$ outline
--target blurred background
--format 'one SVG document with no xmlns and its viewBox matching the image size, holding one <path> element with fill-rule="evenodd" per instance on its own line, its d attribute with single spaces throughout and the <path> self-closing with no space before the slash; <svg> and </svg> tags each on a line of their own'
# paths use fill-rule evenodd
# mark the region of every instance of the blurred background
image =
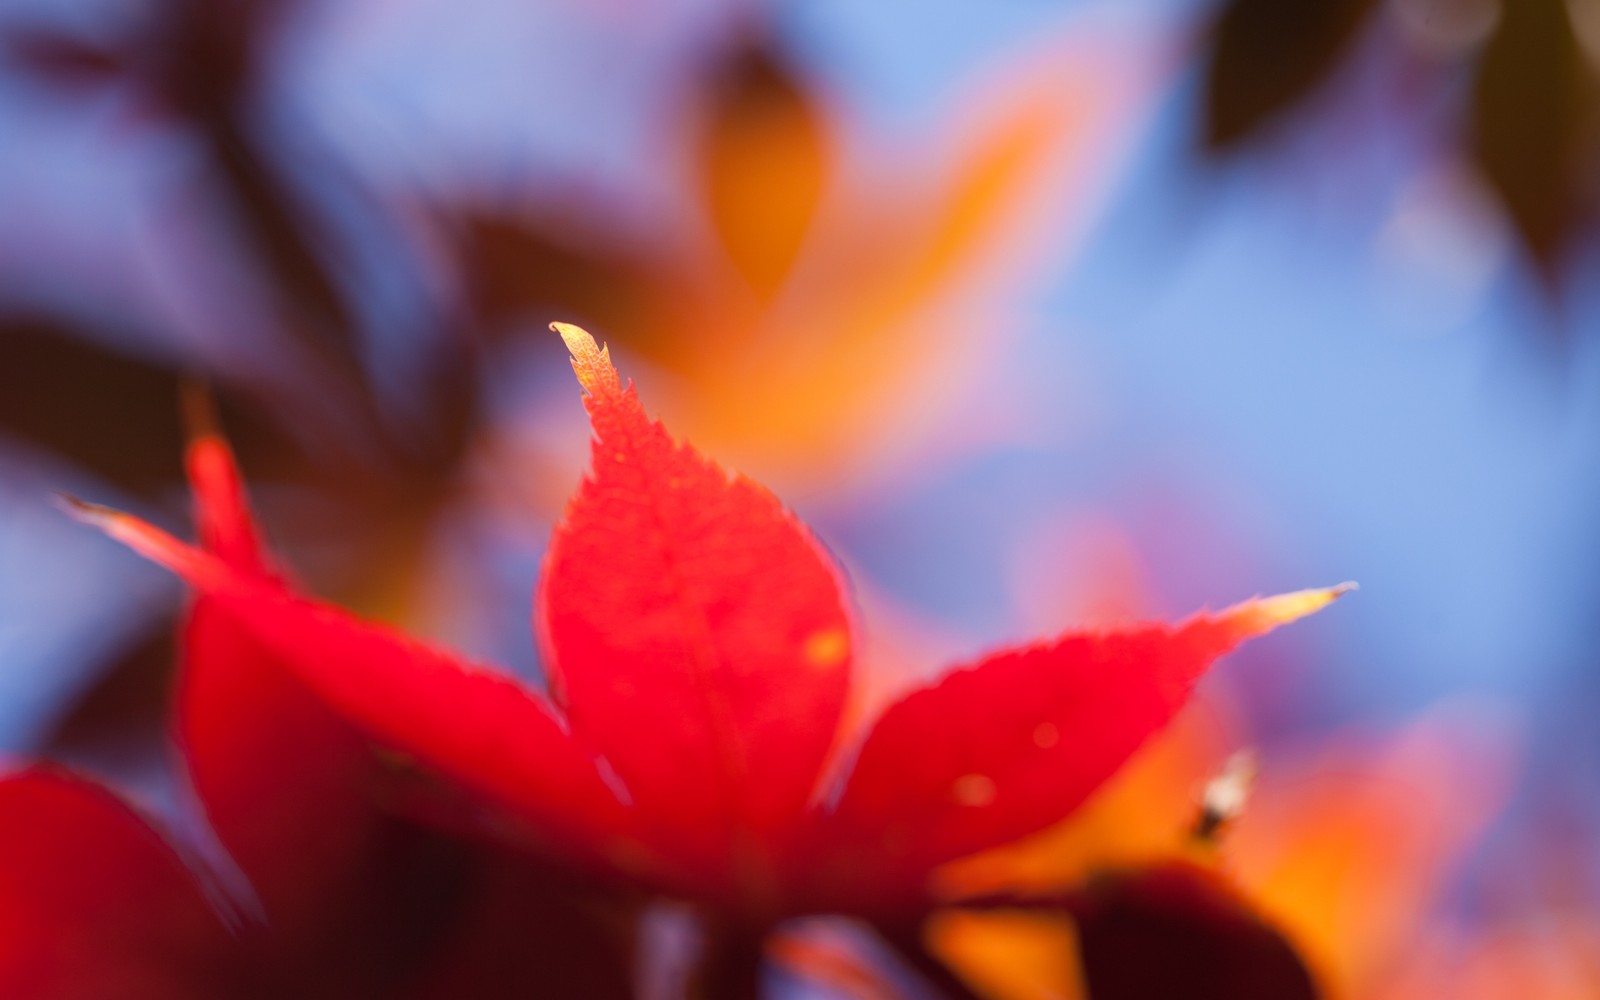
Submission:
<svg viewBox="0 0 1600 1000">
<path fill-rule="evenodd" d="M 660 0 L 0 0 L 0 739 L 9 755 L 63 758 L 165 800 L 165 702 L 179 587 L 51 506 L 62 489 L 186 530 L 178 396 L 188 382 L 212 387 L 274 543 L 312 590 L 538 677 L 528 602 L 547 534 L 586 462 L 586 419 L 550 319 L 588 326 L 674 430 L 791 502 L 851 571 L 872 673 L 863 703 L 992 644 L 1086 624 L 1185 614 L 1262 593 L 1359 580 L 1359 595 L 1229 659 L 1175 732 L 1146 754 L 1104 807 L 1149 830 L 1096 851 L 1155 851 L 1229 750 L 1258 748 L 1261 784 L 1233 845 L 1238 876 L 1350 996 L 1594 997 L 1600 980 L 1600 306 L 1596 229 L 1600 168 L 1600 2 L 1589 0 L 877 0 Z"/>
</svg>

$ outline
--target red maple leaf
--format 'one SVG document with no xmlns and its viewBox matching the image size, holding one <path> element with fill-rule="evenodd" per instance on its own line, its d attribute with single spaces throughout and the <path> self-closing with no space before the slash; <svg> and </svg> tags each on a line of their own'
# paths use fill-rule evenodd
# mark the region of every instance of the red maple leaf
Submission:
<svg viewBox="0 0 1600 1000">
<path fill-rule="evenodd" d="M 274 647 L 241 628 L 222 600 L 202 596 L 187 615 L 173 724 L 190 780 L 213 831 L 249 887 L 222 885 L 114 794 L 94 782 L 46 764 L 0 779 L 0 995 L 48 1000 L 205 1000 L 217 997 L 522 997 L 549 987 L 575 995 L 618 998 L 630 994 L 626 941 L 589 917 L 605 901 L 587 885 L 581 910 L 564 879 L 532 857 L 485 842 L 472 825 L 473 811 L 375 752 L 368 738 L 329 708 L 284 666 Z M 208 432 L 192 442 L 187 458 L 205 556 L 242 579 L 279 589 L 284 586 L 260 546 L 229 451 L 220 438 Z"/>
<path fill-rule="evenodd" d="M 1344 588 L 1300 592 L 1247 602 L 1182 622 L 1064 635 L 991 654 L 901 698 L 873 723 L 842 776 L 827 772 L 851 684 L 852 629 L 831 559 L 806 529 L 762 486 L 725 472 L 651 420 L 588 333 L 556 323 L 571 353 L 594 429 L 592 466 L 555 533 L 537 595 L 536 620 L 552 683 L 550 700 L 497 672 L 305 597 L 127 516 L 91 507 L 84 514 L 123 542 L 181 574 L 219 614 L 262 645 L 335 709 L 379 740 L 526 820 L 543 848 L 592 871 L 705 905 L 725 939 L 751 945 L 730 955 L 713 935 L 709 959 L 754 980 L 753 949 L 776 921 L 804 914 L 851 914 L 873 921 L 896 939 L 934 904 L 924 886 L 936 865 L 1044 828 L 1068 815 L 1182 705 L 1205 668 L 1241 641 L 1322 608 Z M 728 978 L 712 967 L 707 982 Z"/>
</svg>

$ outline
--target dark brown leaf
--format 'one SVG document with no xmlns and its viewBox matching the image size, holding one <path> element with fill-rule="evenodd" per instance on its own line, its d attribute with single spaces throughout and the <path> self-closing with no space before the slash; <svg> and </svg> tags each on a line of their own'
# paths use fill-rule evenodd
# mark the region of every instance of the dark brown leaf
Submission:
<svg viewBox="0 0 1600 1000">
<path fill-rule="evenodd" d="M 101 347 L 89 335 L 47 319 L 14 316 L 0 319 L 0 431 L 70 460 L 124 488 L 149 495 L 181 481 L 181 438 L 177 405 L 180 377 L 170 367 Z"/>
<path fill-rule="evenodd" d="M 1378 4 L 1375 0 L 1230 0 L 1215 23 L 1205 84 L 1204 143 L 1211 150 L 1227 150 L 1255 137 L 1263 129 L 1314 91 L 1334 70 Z"/>
<path fill-rule="evenodd" d="M 536 320 L 541 330 L 553 315 L 580 318 L 637 347 L 638 339 L 625 336 L 626 331 L 649 330 L 649 299 L 662 280 L 650 261 L 596 239 L 592 233 L 575 233 L 555 220 L 515 218 L 509 215 L 470 209 L 461 211 L 451 221 L 455 235 L 459 265 L 477 321 L 489 333 L 501 332 L 518 320 Z"/>
<path fill-rule="evenodd" d="M 183 434 L 179 417 L 181 385 L 204 374 L 193 370 L 181 371 L 172 363 L 122 353 L 102 345 L 117 333 L 81 331 L 63 322 L 39 316 L 0 316 L 0 431 L 77 464 L 127 490 L 154 497 L 182 482 Z M 304 459 L 285 433 L 260 416 L 258 410 L 233 405 L 230 398 L 223 398 L 223 419 L 243 453 L 277 471 L 304 465 Z"/>
<path fill-rule="evenodd" d="M 1503 5 L 1500 23 L 1482 58 L 1475 85 L 1472 110 L 1472 150 L 1480 166 L 1503 201 L 1522 241 L 1547 277 L 1592 207 L 1587 203 L 1597 147 L 1596 121 L 1600 106 L 1593 69 L 1587 63 L 1562 0 L 1519 0 Z"/>
<path fill-rule="evenodd" d="M 1278 931 L 1255 916 L 1216 874 L 1191 865 L 1176 863 L 1108 877 L 1089 887 L 1075 907 L 1083 970 L 1092 1000 L 1288 1000 L 1316 1000 L 1319 994 L 1302 960 Z"/>
</svg>

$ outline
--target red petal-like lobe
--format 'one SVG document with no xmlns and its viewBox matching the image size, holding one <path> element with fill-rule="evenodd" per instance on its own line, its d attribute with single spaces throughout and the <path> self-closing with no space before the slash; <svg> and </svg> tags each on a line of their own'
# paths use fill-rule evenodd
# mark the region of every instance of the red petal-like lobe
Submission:
<svg viewBox="0 0 1600 1000">
<path fill-rule="evenodd" d="M 512 877 L 525 868 L 513 857 L 409 823 L 391 810 L 416 803 L 416 782 L 392 761 L 380 761 L 368 736 L 328 706 L 213 596 L 196 600 L 184 633 L 184 661 L 178 688 L 178 732 L 192 779 L 216 834 L 253 886 L 266 922 L 249 928 L 247 946 L 264 993 L 310 997 L 389 996 L 419 977 L 448 983 L 458 997 L 526 996 L 536 980 L 509 981 L 509 970 L 494 965 L 493 936 L 529 932 L 520 912 L 506 914 L 497 894 L 517 893 L 526 913 L 565 913 L 572 928 L 567 950 L 582 940 L 578 911 L 539 881 Z M 273 581 L 230 449 L 209 428 L 192 442 L 186 458 L 203 547 L 243 576 Z M 456 822 L 471 821 L 470 804 L 443 797 L 435 806 Z M 605 974 L 621 980 L 627 967 L 614 954 L 601 964 Z M 547 949 L 541 965 L 558 966 Z"/>
<path fill-rule="evenodd" d="M 185 456 L 186 469 L 196 506 L 197 526 L 203 548 L 239 572 L 267 577 L 272 575 L 231 450 L 224 439 L 214 430 L 203 428 L 190 443 Z M 191 403 L 191 408 L 198 409 L 207 404 Z M 196 421 L 209 422 L 209 417 L 202 415 Z"/>
<path fill-rule="evenodd" d="M 379 836 L 387 818 L 378 809 L 379 788 L 387 776 L 367 737 L 323 703 L 267 648 L 211 597 L 200 598 L 183 633 L 184 659 L 179 680 L 176 722 L 190 777 L 214 832 L 254 887 L 275 933 L 291 948 L 290 940 L 318 938 L 319 930 L 353 894 L 345 883 L 358 878 L 372 839 Z"/>
<path fill-rule="evenodd" d="M 1200 615 L 1179 626 L 1151 625 L 1101 633 L 1073 633 L 1049 643 L 995 654 L 976 664 L 952 671 L 931 687 L 915 691 L 887 709 L 867 737 L 835 812 L 819 817 L 822 874 L 811 882 L 812 890 L 840 894 L 868 908 L 907 902 L 934 865 L 1035 832 L 1065 817 L 1118 768 L 1145 739 L 1166 724 L 1210 663 L 1243 640 L 1318 609 L 1343 591 L 1337 587 L 1247 602 L 1216 615 Z"/>
<path fill-rule="evenodd" d="M 208 597 L 197 600 L 183 632 L 184 656 L 177 689 L 176 728 L 193 783 L 216 835 L 254 886 L 282 952 L 311 947 L 362 895 L 353 884 L 368 874 L 366 861 L 390 820 L 377 809 L 378 790 L 390 773 L 377 759 L 367 737 L 317 698 L 271 651 Z M 224 441 L 208 428 L 190 443 L 186 463 L 195 500 L 197 524 L 204 548 L 241 574 L 270 582 L 270 573 L 231 452 Z"/>
<path fill-rule="evenodd" d="M 596 769 L 593 755 L 577 743 L 536 696 L 511 679 L 376 624 L 363 623 L 338 608 L 291 594 L 279 585 L 236 572 L 216 558 L 187 545 L 136 518 L 73 501 L 74 513 L 147 557 L 170 568 L 196 587 L 219 614 L 231 619 L 328 704 L 385 745 L 416 757 L 420 762 L 515 809 L 572 852 L 604 858 L 638 853 L 618 843 L 628 831 L 628 813 Z"/>
<path fill-rule="evenodd" d="M 228 987 L 237 981 L 224 964 L 234 952 L 234 944 L 187 869 L 162 839 L 127 807 L 98 786 L 63 773 L 39 769 L 0 780 L 0 996 L 48 1000 L 199 1000 L 240 995 Z"/>
<path fill-rule="evenodd" d="M 554 686 L 576 730 L 613 764 L 661 847 L 693 867 L 698 877 L 760 893 L 773 837 L 801 815 L 834 737 L 849 684 L 850 636 L 835 570 L 808 531 L 761 486 L 726 473 L 647 418 L 631 386 L 623 389 L 607 357 L 582 330 L 557 323 L 574 359 L 594 428 L 593 466 L 553 538 L 538 601 Z"/>
</svg>

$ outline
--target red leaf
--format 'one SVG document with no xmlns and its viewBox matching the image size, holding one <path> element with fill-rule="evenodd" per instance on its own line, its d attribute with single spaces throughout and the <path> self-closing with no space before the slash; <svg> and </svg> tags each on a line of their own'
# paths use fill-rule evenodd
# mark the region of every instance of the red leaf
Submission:
<svg viewBox="0 0 1600 1000">
<path fill-rule="evenodd" d="M 733 881 L 761 893 L 774 837 L 802 814 L 834 737 L 849 683 L 850 637 L 834 568 L 811 534 L 762 487 L 725 472 L 647 418 L 631 386 L 623 389 L 605 351 L 574 326 L 556 325 L 571 351 L 594 427 L 593 465 L 552 541 L 538 600 L 553 686 L 576 731 L 611 763 L 629 790 L 644 823 L 713 884 Z"/>
<path fill-rule="evenodd" d="M 119 1000 L 202 1000 L 227 994 L 217 956 L 230 954 L 231 939 L 178 857 L 151 828 L 122 803 L 96 785 L 61 772 L 35 768 L 0 781 L 0 996 L 75 1000 L 115 997 Z"/>
<path fill-rule="evenodd" d="M 1214 660 L 1243 640 L 1317 610 L 1344 590 L 1336 587 L 1247 602 L 1219 614 L 1197 616 L 1181 626 L 1150 625 L 1103 633 L 1070 633 L 1052 642 L 1003 652 L 947 674 L 936 685 L 913 692 L 889 708 L 868 735 L 835 812 L 818 818 L 827 886 L 865 890 L 864 907 L 892 905 L 914 899 L 928 871 L 937 864 L 1032 833 L 1066 817 L 1182 705 L 1197 679 Z"/>
<path fill-rule="evenodd" d="M 377 809 L 378 790 L 391 772 L 377 760 L 366 737 L 317 698 L 271 650 L 208 596 L 198 599 L 183 630 L 184 657 L 178 684 L 176 728 L 192 781 L 216 835 L 256 889 L 282 950 L 314 946 L 328 925 L 365 898 L 352 883 L 366 874 L 362 861 L 385 834 L 389 818 Z M 198 527 L 205 549 L 240 574 L 270 585 L 273 581 L 231 452 L 221 437 L 208 429 L 189 444 L 186 463 L 195 500 Z M 192 415 L 209 428 L 209 415 L 199 413 L 200 397 L 190 397 Z"/>
<path fill-rule="evenodd" d="M 1342 589 L 1303 592 L 1252 602 L 1175 627 L 1147 626 L 1104 634 L 1077 634 L 991 657 L 893 705 L 869 735 L 836 809 L 810 811 L 821 767 L 832 746 L 849 683 L 850 635 L 834 569 L 808 532 L 760 486 L 728 475 L 646 417 L 630 385 L 624 389 L 606 353 L 581 331 L 561 324 L 595 426 L 594 465 L 556 532 L 537 599 L 554 692 L 567 711 L 570 732 L 542 701 L 510 680 L 313 601 L 126 516 L 80 504 L 78 514 L 188 580 L 214 609 L 343 714 L 382 741 L 522 813 L 573 855 L 642 877 L 647 884 L 714 899 L 757 919 L 804 912 L 913 915 L 928 902 L 921 889 L 933 865 L 1040 829 L 1066 816 L 1176 710 L 1209 663 L 1244 639 L 1323 607 Z M 249 554 L 254 544 L 231 467 L 200 463 L 198 489 L 214 493 L 201 522 L 211 544 Z"/>
<path fill-rule="evenodd" d="M 221 613 L 241 627 L 337 711 L 367 730 L 377 741 L 400 749 L 473 789 L 521 811 L 582 858 L 608 852 L 628 825 L 626 812 L 595 767 L 593 756 L 566 732 L 544 703 L 511 679 L 383 627 L 362 622 L 336 607 L 293 595 L 279 585 L 251 577 L 137 519 L 72 500 L 75 514 L 186 579 Z"/>
</svg>

